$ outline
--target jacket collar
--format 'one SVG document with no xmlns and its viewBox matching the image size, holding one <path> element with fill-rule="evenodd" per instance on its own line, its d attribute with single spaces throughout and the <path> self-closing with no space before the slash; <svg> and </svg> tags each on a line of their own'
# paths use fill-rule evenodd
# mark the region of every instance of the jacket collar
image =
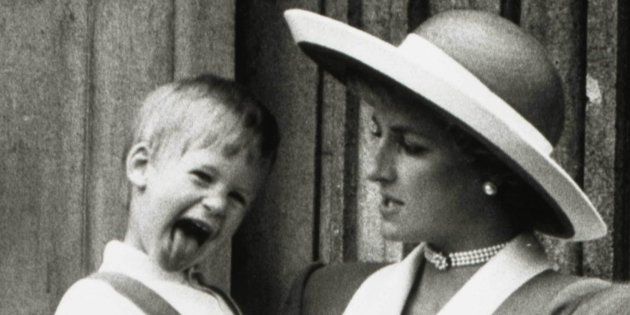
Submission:
<svg viewBox="0 0 630 315">
<path fill-rule="evenodd" d="M 531 278 L 550 268 L 550 264 L 540 244 L 532 234 L 523 234 L 510 241 L 506 247 L 477 271 L 467 282 L 447 303 L 438 314 L 442 315 L 459 314 L 491 314 L 515 291 Z M 345 315 L 366 314 L 398 315 L 402 313 L 406 301 L 413 284 L 418 268 L 424 259 L 424 244 L 420 244 L 403 261 L 384 267 L 366 279 L 353 296 L 344 313 Z"/>
<path fill-rule="evenodd" d="M 168 272 L 162 269 L 157 263 L 152 260 L 143 252 L 127 244 L 117 240 L 112 240 L 106 244 L 103 256 L 103 261 L 99 269 L 100 272 L 112 272 L 121 273 L 141 281 L 148 282 L 158 280 L 182 283 L 183 284 L 187 282 L 186 272 Z"/>
</svg>

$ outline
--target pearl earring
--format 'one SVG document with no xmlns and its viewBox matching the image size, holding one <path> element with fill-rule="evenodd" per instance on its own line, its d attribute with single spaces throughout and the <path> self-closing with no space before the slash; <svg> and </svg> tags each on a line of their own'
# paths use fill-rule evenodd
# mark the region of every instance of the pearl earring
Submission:
<svg viewBox="0 0 630 315">
<path fill-rule="evenodd" d="M 497 187 L 494 183 L 490 181 L 485 181 L 482 186 L 484 193 L 488 196 L 492 196 L 496 195 L 498 191 Z"/>
</svg>

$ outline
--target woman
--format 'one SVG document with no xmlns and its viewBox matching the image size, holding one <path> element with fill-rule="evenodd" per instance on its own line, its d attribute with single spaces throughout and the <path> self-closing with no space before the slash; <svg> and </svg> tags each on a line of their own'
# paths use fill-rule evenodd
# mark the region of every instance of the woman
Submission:
<svg viewBox="0 0 630 315">
<path fill-rule="evenodd" d="M 364 98 L 373 109 L 371 133 L 378 145 L 369 179 L 380 188 L 381 233 L 388 240 L 422 243 L 401 262 L 381 268 L 360 264 L 312 268 L 298 280 L 286 309 L 286 313 L 347 314 L 553 314 L 583 311 L 611 286 L 604 281 L 559 274 L 552 270 L 541 246 L 532 234 L 534 230 L 569 241 L 591 240 L 605 235 L 606 227 L 587 197 L 565 172 L 549 156 L 561 133 L 564 111 L 560 78 L 541 45 L 510 22 L 492 14 L 475 11 L 451 11 L 434 16 L 411 33 L 400 46 L 395 47 L 350 26 L 306 11 L 289 10 L 285 14 L 295 40 L 306 54 Z"/>
</svg>

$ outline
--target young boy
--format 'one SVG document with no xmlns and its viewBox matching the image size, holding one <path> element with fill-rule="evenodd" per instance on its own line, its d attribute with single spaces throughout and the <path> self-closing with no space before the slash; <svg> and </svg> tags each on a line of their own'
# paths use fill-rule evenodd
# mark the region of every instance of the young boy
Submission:
<svg viewBox="0 0 630 315">
<path fill-rule="evenodd" d="M 210 255 L 221 255 L 217 251 L 226 240 L 230 239 L 254 200 L 273 164 L 279 139 L 276 122 L 272 115 L 234 82 L 209 75 L 204 75 L 194 79 L 183 80 L 162 86 L 149 94 L 138 113 L 133 132 L 134 136 L 126 157 L 126 174 L 131 186 L 128 227 L 124 241 L 109 241 L 104 251 L 103 262 L 98 272 L 77 282 L 65 293 L 55 314 L 239 314 L 239 310 L 229 297 L 217 289 L 204 285 L 194 271 L 197 264 Z"/>
</svg>

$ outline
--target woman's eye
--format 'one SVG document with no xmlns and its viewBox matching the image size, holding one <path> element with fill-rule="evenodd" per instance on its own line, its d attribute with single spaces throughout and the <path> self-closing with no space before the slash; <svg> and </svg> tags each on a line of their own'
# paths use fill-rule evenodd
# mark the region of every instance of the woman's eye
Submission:
<svg viewBox="0 0 630 315">
<path fill-rule="evenodd" d="M 427 151 L 427 147 L 423 145 L 407 140 L 403 138 L 400 142 L 400 145 L 404 152 L 405 152 L 410 155 L 419 155 L 424 153 Z"/>
<path fill-rule="evenodd" d="M 210 184 L 214 182 L 214 178 L 212 175 L 202 171 L 193 171 L 192 173 L 201 185 L 202 184 L 206 185 Z"/>
</svg>

